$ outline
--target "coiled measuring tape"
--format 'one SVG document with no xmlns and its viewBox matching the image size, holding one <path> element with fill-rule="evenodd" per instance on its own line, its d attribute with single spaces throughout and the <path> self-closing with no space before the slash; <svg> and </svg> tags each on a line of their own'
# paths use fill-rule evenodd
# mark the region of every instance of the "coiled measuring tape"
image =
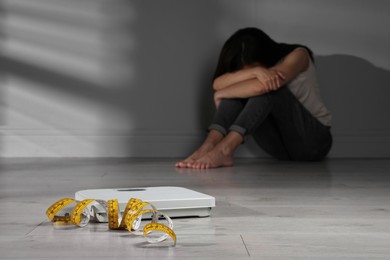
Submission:
<svg viewBox="0 0 390 260">
<path fill-rule="evenodd" d="M 47 209 L 46 214 L 50 221 L 51 221 L 55 224 L 63 224 L 68 225 L 73 224 L 82 227 L 86 226 L 89 222 L 91 218 L 91 214 L 88 205 L 96 204 L 96 203 L 103 207 L 107 214 L 108 218 L 108 225 L 109 229 L 118 230 L 127 230 L 136 235 L 143 235 L 149 243 L 159 243 L 171 237 L 175 247 L 176 243 L 176 235 L 173 229 L 173 222 L 169 216 L 159 211 L 151 204 L 136 198 L 132 198 L 129 200 L 123 213 L 120 212 L 117 199 L 105 201 L 103 200 L 87 199 L 80 201 L 69 198 L 65 198 L 56 202 Z M 145 214 L 151 214 L 152 219 L 150 223 L 146 224 L 141 233 L 139 229 L 141 224 L 142 216 Z M 76 203 L 70 214 L 58 215 L 56 214 L 72 203 Z M 164 233 L 165 234 L 155 237 L 151 235 L 156 231 Z M 167 221 L 168 225 L 163 224 L 158 222 L 160 218 L 163 218 Z"/>
</svg>

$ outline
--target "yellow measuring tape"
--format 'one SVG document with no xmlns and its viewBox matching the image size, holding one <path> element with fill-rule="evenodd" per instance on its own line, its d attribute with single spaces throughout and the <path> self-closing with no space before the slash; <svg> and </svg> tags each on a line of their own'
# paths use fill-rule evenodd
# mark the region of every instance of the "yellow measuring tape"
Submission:
<svg viewBox="0 0 390 260">
<path fill-rule="evenodd" d="M 99 204 L 106 211 L 108 218 L 108 223 L 109 229 L 118 230 L 127 230 L 132 233 L 137 234 L 142 234 L 149 243 L 157 243 L 166 240 L 168 236 L 172 238 L 175 247 L 176 243 L 176 235 L 173 229 L 173 223 L 170 217 L 159 211 L 151 204 L 140 200 L 141 199 L 132 198 L 129 200 L 123 213 L 120 212 L 117 199 L 105 201 L 104 200 L 86 199 L 82 201 L 78 201 L 70 198 L 65 198 L 56 202 L 47 209 L 46 214 L 50 221 L 56 224 L 63 224 L 67 225 L 72 224 L 82 227 L 86 226 L 89 222 L 91 217 L 90 210 L 87 205 Z M 151 214 L 152 218 L 151 222 L 145 225 L 142 232 L 138 230 L 140 226 L 143 214 Z M 76 203 L 70 214 L 56 215 L 62 210 L 71 203 Z M 165 234 L 155 237 L 150 235 L 157 231 L 164 233 Z M 160 218 L 165 218 L 168 224 L 168 225 L 158 223 Z M 148 207 L 151 209 L 146 209 Z"/>
</svg>

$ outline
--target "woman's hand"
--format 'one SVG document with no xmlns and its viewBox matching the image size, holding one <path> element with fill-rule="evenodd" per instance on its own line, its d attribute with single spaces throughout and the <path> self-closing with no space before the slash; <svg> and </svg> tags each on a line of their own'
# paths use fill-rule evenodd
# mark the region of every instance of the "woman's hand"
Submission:
<svg viewBox="0 0 390 260">
<path fill-rule="evenodd" d="M 256 78 L 263 84 L 267 91 L 271 91 L 276 90 L 282 86 L 285 79 L 285 76 L 279 71 L 258 66 L 255 68 L 255 72 Z"/>
</svg>

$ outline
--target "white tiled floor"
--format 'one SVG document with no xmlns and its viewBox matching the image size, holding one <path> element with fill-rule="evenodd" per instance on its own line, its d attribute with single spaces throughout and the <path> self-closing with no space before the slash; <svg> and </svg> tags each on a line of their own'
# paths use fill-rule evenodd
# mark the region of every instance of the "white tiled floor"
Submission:
<svg viewBox="0 0 390 260">
<path fill-rule="evenodd" d="M 207 170 L 174 169 L 174 159 L 2 159 L 0 173 L 0 259 L 117 259 L 138 258 L 169 259 L 173 258 L 240 259 L 378 259 L 390 259 L 390 160 L 335 159 L 317 163 L 303 163 L 248 159 L 237 160 L 235 167 Z M 141 187 L 146 186 L 182 186 L 215 196 L 217 205 L 212 211 L 211 217 L 173 219 L 178 239 L 176 247 L 170 247 L 170 241 L 157 245 L 148 244 L 142 237 L 135 237 L 126 232 L 109 231 L 106 224 L 91 224 L 84 228 L 53 226 L 45 217 L 45 209 L 59 198 L 73 196 L 76 191 L 84 189 L 126 187 Z"/>
</svg>

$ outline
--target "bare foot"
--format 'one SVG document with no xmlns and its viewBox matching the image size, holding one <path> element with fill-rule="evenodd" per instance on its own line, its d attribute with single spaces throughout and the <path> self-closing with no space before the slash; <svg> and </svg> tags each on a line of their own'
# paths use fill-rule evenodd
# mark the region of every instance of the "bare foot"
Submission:
<svg viewBox="0 0 390 260">
<path fill-rule="evenodd" d="M 203 144 L 202 146 L 198 148 L 195 152 L 184 160 L 179 162 L 177 162 L 175 166 L 179 168 L 191 168 L 191 165 L 210 151 L 214 148 L 214 145 L 207 144 Z"/>
<path fill-rule="evenodd" d="M 216 148 L 207 153 L 207 154 L 193 163 L 191 164 L 191 168 L 198 169 L 205 169 L 221 167 L 229 167 L 233 165 L 233 159 L 232 155 L 224 153 L 222 149 L 221 149 L 217 147 Z"/>
<path fill-rule="evenodd" d="M 202 157 L 189 165 L 189 167 L 196 169 L 205 169 L 221 167 L 228 167 L 233 165 L 233 154 L 237 147 L 241 144 L 243 140 L 243 136 L 237 132 L 231 131 L 225 138 L 218 143 L 215 147 Z"/>
<path fill-rule="evenodd" d="M 205 155 L 215 147 L 224 137 L 221 133 L 215 130 L 211 130 L 203 144 L 192 154 L 184 160 L 179 162 L 177 162 L 175 166 L 179 168 L 192 168 L 192 164 Z"/>
</svg>

